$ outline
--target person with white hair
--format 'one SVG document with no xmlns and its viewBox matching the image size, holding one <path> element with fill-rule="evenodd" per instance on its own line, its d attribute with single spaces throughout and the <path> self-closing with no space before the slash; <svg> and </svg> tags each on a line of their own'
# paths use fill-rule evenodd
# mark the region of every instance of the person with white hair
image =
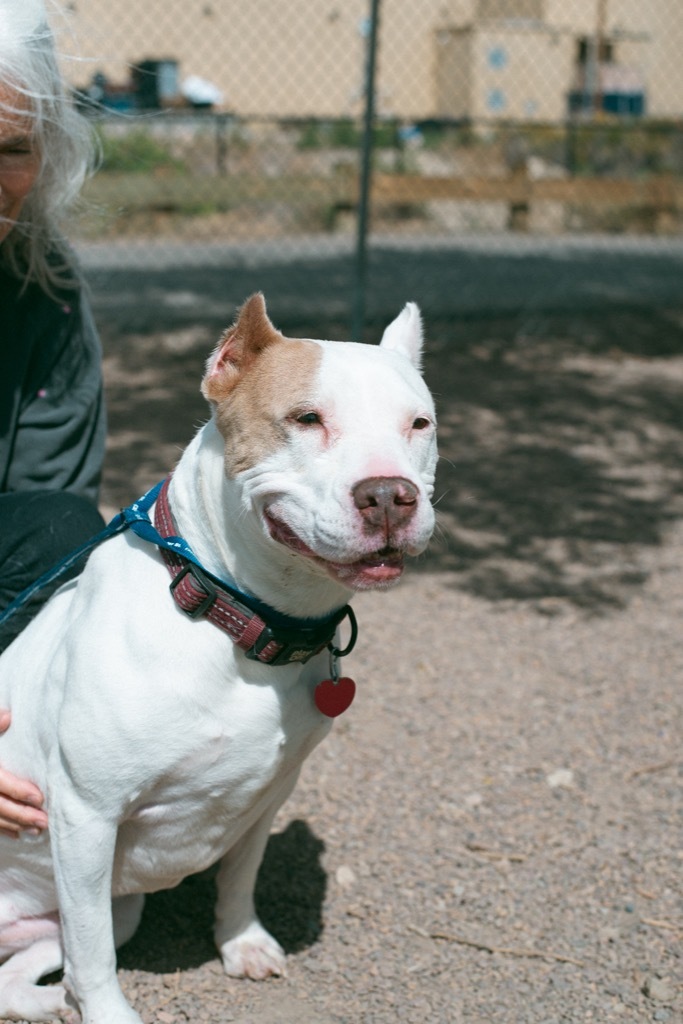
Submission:
<svg viewBox="0 0 683 1024">
<path fill-rule="evenodd" d="M 42 0 L 0 0 L 0 611 L 55 563 L 103 527 L 96 503 L 105 442 L 105 415 L 102 390 L 100 345 L 79 267 L 62 233 L 62 223 L 95 159 L 91 128 L 74 107 L 59 71 L 52 35 Z M 45 828 L 40 791 L 0 770 L 0 830 L 15 834 L 22 828 Z M 0 627 L 0 652 L 23 628 L 51 592 L 49 588 Z M 0 710 L 0 732 L 9 727 L 9 712 Z"/>
</svg>

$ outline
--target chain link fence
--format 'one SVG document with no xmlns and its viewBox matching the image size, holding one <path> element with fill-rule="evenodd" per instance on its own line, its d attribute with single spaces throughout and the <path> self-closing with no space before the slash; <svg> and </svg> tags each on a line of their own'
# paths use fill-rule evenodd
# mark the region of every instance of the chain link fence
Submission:
<svg viewBox="0 0 683 1024">
<path fill-rule="evenodd" d="M 243 299 L 230 286 L 236 269 L 252 269 L 250 292 L 287 270 L 292 296 L 326 297 L 327 308 L 360 337 L 364 320 L 380 313 L 380 293 L 392 293 L 396 305 L 413 296 L 436 316 L 500 299 L 504 282 L 490 283 L 488 299 L 464 271 L 454 286 L 454 269 L 463 253 L 520 254 L 599 244 L 614 249 L 652 245 L 677 249 L 683 228 L 683 8 L 674 0 L 452 0 L 158 0 L 73 0 L 55 20 L 67 75 L 102 142 L 102 168 L 86 189 L 86 209 L 71 233 L 95 268 L 137 264 L 149 271 L 189 265 L 221 272 L 234 302 Z M 283 311 L 287 305 L 283 281 L 276 286 Z"/>
</svg>

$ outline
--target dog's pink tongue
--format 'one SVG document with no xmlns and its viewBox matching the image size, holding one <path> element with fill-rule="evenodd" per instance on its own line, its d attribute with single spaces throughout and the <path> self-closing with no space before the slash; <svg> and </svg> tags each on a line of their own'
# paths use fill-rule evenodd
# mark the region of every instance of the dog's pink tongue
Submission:
<svg viewBox="0 0 683 1024">
<path fill-rule="evenodd" d="M 400 578 L 404 568 L 403 557 L 400 553 L 393 552 L 385 555 L 379 554 L 359 561 L 356 565 L 360 575 L 369 581 L 379 582 L 387 582 Z"/>
<path fill-rule="evenodd" d="M 389 585 L 399 579 L 403 571 L 403 555 L 399 552 L 390 552 L 385 554 L 380 553 L 360 559 L 352 563 L 328 563 L 328 570 L 332 576 L 353 589 L 367 589 Z"/>
</svg>

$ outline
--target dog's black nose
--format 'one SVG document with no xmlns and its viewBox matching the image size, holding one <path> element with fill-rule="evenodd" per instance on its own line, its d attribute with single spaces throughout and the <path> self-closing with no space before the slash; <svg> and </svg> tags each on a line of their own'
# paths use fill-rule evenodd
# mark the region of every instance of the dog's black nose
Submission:
<svg viewBox="0 0 683 1024">
<path fill-rule="evenodd" d="M 352 492 L 355 506 L 361 514 L 365 523 L 372 528 L 378 528 L 387 525 L 391 528 L 406 523 L 415 513 L 418 502 L 418 490 L 409 480 L 398 477 L 371 477 L 363 480 L 356 484 Z"/>
</svg>

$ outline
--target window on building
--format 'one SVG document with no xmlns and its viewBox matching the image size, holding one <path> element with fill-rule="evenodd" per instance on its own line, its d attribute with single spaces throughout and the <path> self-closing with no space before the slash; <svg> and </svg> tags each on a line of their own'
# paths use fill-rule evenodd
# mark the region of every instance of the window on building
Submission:
<svg viewBox="0 0 683 1024">
<path fill-rule="evenodd" d="M 577 62 L 580 66 L 587 64 L 589 60 L 593 59 L 593 53 L 595 45 L 595 41 L 594 37 L 583 37 L 578 40 L 577 47 Z M 614 46 L 611 40 L 603 39 L 600 42 L 598 59 L 601 64 L 614 63 Z"/>
</svg>

